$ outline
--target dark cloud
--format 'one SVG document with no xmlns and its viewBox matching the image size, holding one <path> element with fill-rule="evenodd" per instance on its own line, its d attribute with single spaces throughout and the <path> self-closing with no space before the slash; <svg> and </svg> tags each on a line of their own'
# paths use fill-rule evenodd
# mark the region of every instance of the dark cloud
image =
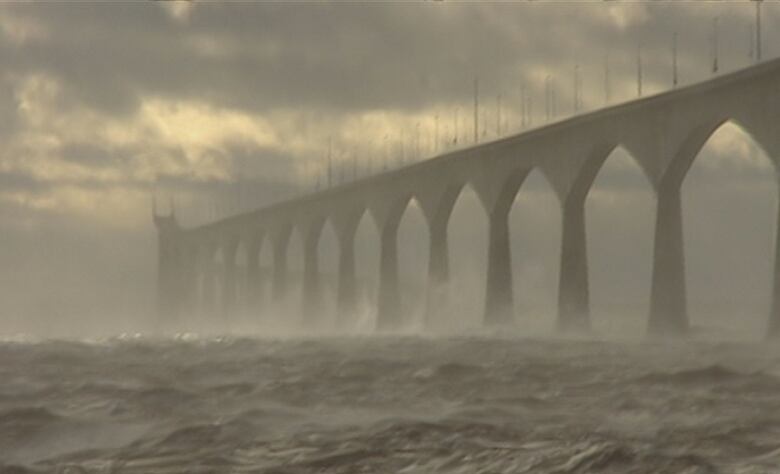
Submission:
<svg viewBox="0 0 780 474">
<path fill-rule="evenodd" d="M 7 192 L 17 192 L 21 191 L 28 192 L 38 192 L 48 187 L 42 182 L 31 175 L 30 174 L 18 171 L 0 171 L 0 190 Z"/>
<path fill-rule="evenodd" d="M 68 143 L 60 150 L 59 154 L 64 160 L 81 164 L 85 166 L 101 168 L 115 166 L 128 158 L 131 150 L 111 150 L 101 144 L 89 143 Z"/>
<path fill-rule="evenodd" d="M 686 81 L 702 76 L 708 66 L 710 17 L 722 15 L 721 61 L 726 69 L 747 62 L 749 15 L 734 16 L 734 12 L 749 10 L 751 5 L 709 6 L 706 15 L 685 5 L 517 4 L 320 4 L 308 5 L 232 3 L 196 3 L 187 19 L 175 20 L 159 5 L 129 2 L 119 6 L 89 3 L 62 5 L 15 5 L 11 11 L 39 20 L 49 32 L 48 39 L 15 48 L 13 56 L 20 68 L 45 71 L 63 80 L 74 97 L 93 106 L 119 113 L 133 108 L 144 93 L 193 98 L 261 111 L 276 107 L 313 107 L 338 110 L 377 108 L 419 109 L 435 103 L 468 102 L 473 76 L 479 75 L 486 89 L 517 94 L 518 82 L 534 68 L 545 67 L 565 81 L 576 61 L 586 67 L 593 93 L 601 92 L 601 71 L 605 52 L 610 51 L 616 80 L 633 74 L 636 45 L 641 42 L 649 81 L 669 83 L 671 31 L 679 30 L 681 75 Z M 604 11 L 610 7 L 626 19 L 625 31 Z M 766 48 L 776 33 L 767 30 Z"/>
</svg>

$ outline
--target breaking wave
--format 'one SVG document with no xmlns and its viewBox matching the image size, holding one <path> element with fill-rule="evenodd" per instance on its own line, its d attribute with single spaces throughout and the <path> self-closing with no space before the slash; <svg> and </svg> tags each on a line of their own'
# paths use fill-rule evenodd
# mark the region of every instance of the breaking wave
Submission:
<svg viewBox="0 0 780 474">
<path fill-rule="evenodd" d="M 243 339 L 199 339 L 194 336 L 169 340 L 134 337 L 89 342 L 8 340 L 0 345 L 0 473 L 213 473 L 242 472 L 287 473 L 604 473 L 759 473 L 780 472 L 780 356 L 772 348 L 706 343 L 663 345 L 520 339 L 460 338 L 449 339 L 385 338 L 342 338 L 275 341 Z"/>
</svg>

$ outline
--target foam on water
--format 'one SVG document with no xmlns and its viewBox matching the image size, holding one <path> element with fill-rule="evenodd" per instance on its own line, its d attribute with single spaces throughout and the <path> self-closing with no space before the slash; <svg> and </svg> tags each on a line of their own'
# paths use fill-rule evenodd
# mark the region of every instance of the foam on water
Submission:
<svg viewBox="0 0 780 474">
<path fill-rule="evenodd" d="M 182 334 L 166 339 L 132 335 L 88 341 L 5 340 L 0 347 L 0 472 L 54 472 L 191 473 L 196 472 L 395 473 L 711 473 L 780 472 L 780 352 L 769 346 L 704 341 L 666 344 L 483 336 L 439 338 L 415 336 L 246 339 Z"/>
</svg>

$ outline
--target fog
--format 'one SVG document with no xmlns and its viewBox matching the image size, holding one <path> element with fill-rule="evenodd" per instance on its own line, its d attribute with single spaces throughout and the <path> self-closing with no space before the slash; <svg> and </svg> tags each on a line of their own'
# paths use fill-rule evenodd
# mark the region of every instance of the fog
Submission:
<svg viewBox="0 0 780 474">
<path fill-rule="evenodd" d="M 776 160 L 734 120 L 720 124 L 690 162 L 698 138 L 727 111 L 775 150 L 780 88 L 768 80 L 780 77 L 780 2 L 591 1 L 463 2 L 118 2 L 0 2 L 0 473 L 224 473 L 228 472 L 465 474 L 476 473 L 780 473 L 780 316 L 775 309 L 768 331 L 779 210 Z M 620 104 L 709 80 L 718 80 L 624 107 Z M 355 231 L 355 304 L 347 246 Z M 298 199 L 284 216 L 263 208 Z M 443 239 L 442 217 L 461 184 Z M 554 124 L 610 106 L 612 111 Z M 616 138 L 601 127 L 618 119 Z M 508 192 L 528 170 L 515 197 Z M 474 172 L 471 182 L 452 170 Z M 510 273 L 513 307 L 506 303 Z M 448 273 L 440 250 L 448 245 Z M 756 11 L 762 12 L 758 42 Z"/>
<path fill-rule="evenodd" d="M 479 79 L 483 141 L 520 131 L 522 90 L 528 91 L 533 126 L 545 123 L 545 83 L 548 76 L 556 91 L 556 120 L 571 115 L 574 104 L 573 70 L 579 65 L 583 112 L 605 105 L 605 60 L 609 63 L 609 104 L 635 99 L 637 46 L 641 44 L 644 96 L 671 88 L 671 41 L 677 31 L 680 85 L 711 78 L 713 18 L 718 17 L 719 74 L 751 65 L 756 46 L 750 40 L 755 11 L 753 3 L 527 3 L 479 5 L 442 2 L 394 5 L 388 3 L 307 5 L 165 2 L 150 4 L 4 4 L 0 8 L 0 331 L 2 335 L 87 336 L 155 331 L 156 234 L 151 219 L 151 196 L 167 211 L 172 200 L 181 224 L 190 227 L 327 187 L 327 142 L 332 141 L 333 185 L 352 178 L 353 165 L 360 176 L 423 159 L 470 140 L 473 81 Z M 772 165 L 763 150 L 740 127 L 727 122 L 706 143 L 682 185 L 689 311 L 693 325 L 737 337 L 759 335 L 769 308 L 777 189 Z M 655 203 L 650 184 L 630 154 L 620 147 L 606 160 L 586 201 L 592 316 L 596 333 L 641 334 L 648 311 Z M 536 171 L 523 183 L 510 215 L 515 309 L 521 331 L 542 333 L 551 330 L 556 312 L 561 218 L 558 201 L 544 175 Z M 452 310 L 433 326 L 444 332 L 470 331 L 479 325 L 484 302 L 488 220 L 474 192 L 467 186 L 458 200 L 449 226 Z M 421 329 L 428 250 L 427 227 L 414 200 L 405 211 L 398 236 L 404 314 L 411 332 Z M 288 302 L 265 315 L 245 314 L 232 320 L 193 314 L 194 330 L 240 333 L 295 330 L 298 315 L 295 282 Z M 354 332 L 370 332 L 379 254 L 374 223 L 367 214 L 361 221 L 356 240 L 362 307 L 354 322 Z M 334 330 L 336 239 L 327 225 L 318 248 L 324 281 L 322 334 Z M 780 6 L 763 2 L 763 59 L 780 56 Z M 292 236 L 288 260 L 293 281 L 303 268 L 299 236 Z M 270 268 L 270 249 L 262 248 L 261 266 Z"/>
</svg>

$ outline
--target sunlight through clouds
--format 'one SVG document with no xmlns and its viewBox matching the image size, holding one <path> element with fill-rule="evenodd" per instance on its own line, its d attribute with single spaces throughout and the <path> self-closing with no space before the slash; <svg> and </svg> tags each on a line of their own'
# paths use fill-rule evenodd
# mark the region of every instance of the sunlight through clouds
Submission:
<svg viewBox="0 0 780 474">
<path fill-rule="evenodd" d="M 41 42 L 49 38 L 49 34 L 45 26 L 34 18 L 15 14 L 8 11 L 3 11 L 0 15 L 0 33 L 7 39 L 13 43 L 19 45 L 23 45 L 29 43 Z"/>
<path fill-rule="evenodd" d="M 622 3 L 618 4 L 616 3 L 606 7 L 608 15 L 614 24 L 621 30 L 625 30 L 630 27 L 646 22 L 651 18 L 646 5 L 639 3 Z"/>
<path fill-rule="evenodd" d="M 125 263 L 152 262 L 154 230 L 149 214 L 152 193 L 165 203 L 174 201 L 182 226 L 189 227 L 283 201 L 326 186 L 329 165 L 334 185 L 417 162 L 474 143 L 474 79 L 479 79 L 479 141 L 488 141 L 534 127 L 637 98 L 637 46 L 641 41 L 643 96 L 672 89 L 672 36 L 679 32 L 679 87 L 713 78 L 711 32 L 713 17 L 720 16 L 720 75 L 754 63 L 754 4 L 746 2 L 550 2 L 502 3 L 450 2 L 394 3 L 390 2 L 228 3 L 178 1 L 174 2 L 0 3 L 0 196 L 0 230 L 23 247 L 37 231 L 54 248 L 63 234 L 77 242 L 97 240 L 95 228 L 119 240 L 130 238 Z M 758 188 L 773 171 L 759 147 L 729 123 L 709 140 L 700 158 L 708 176 L 739 190 Z M 618 160 L 589 199 L 631 227 L 635 202 L 653 192 L 641 170 Z M 780 54 L 780 5 L 764 1 L 764 61 Z M 579 108 L 575 106 L 575 66 L 581 80 Z M 530 204 L 539 194 L 526 188 L 520 199 Z M 530 208 L 548 220 L 551 209 Z M 554 88 L 554 98 L 548 100 L 546 84 Z M 546 118 L 547 100 L 555 113 Z M 118 260 L 97 265 L 122 265 Z"/>
</svg>

